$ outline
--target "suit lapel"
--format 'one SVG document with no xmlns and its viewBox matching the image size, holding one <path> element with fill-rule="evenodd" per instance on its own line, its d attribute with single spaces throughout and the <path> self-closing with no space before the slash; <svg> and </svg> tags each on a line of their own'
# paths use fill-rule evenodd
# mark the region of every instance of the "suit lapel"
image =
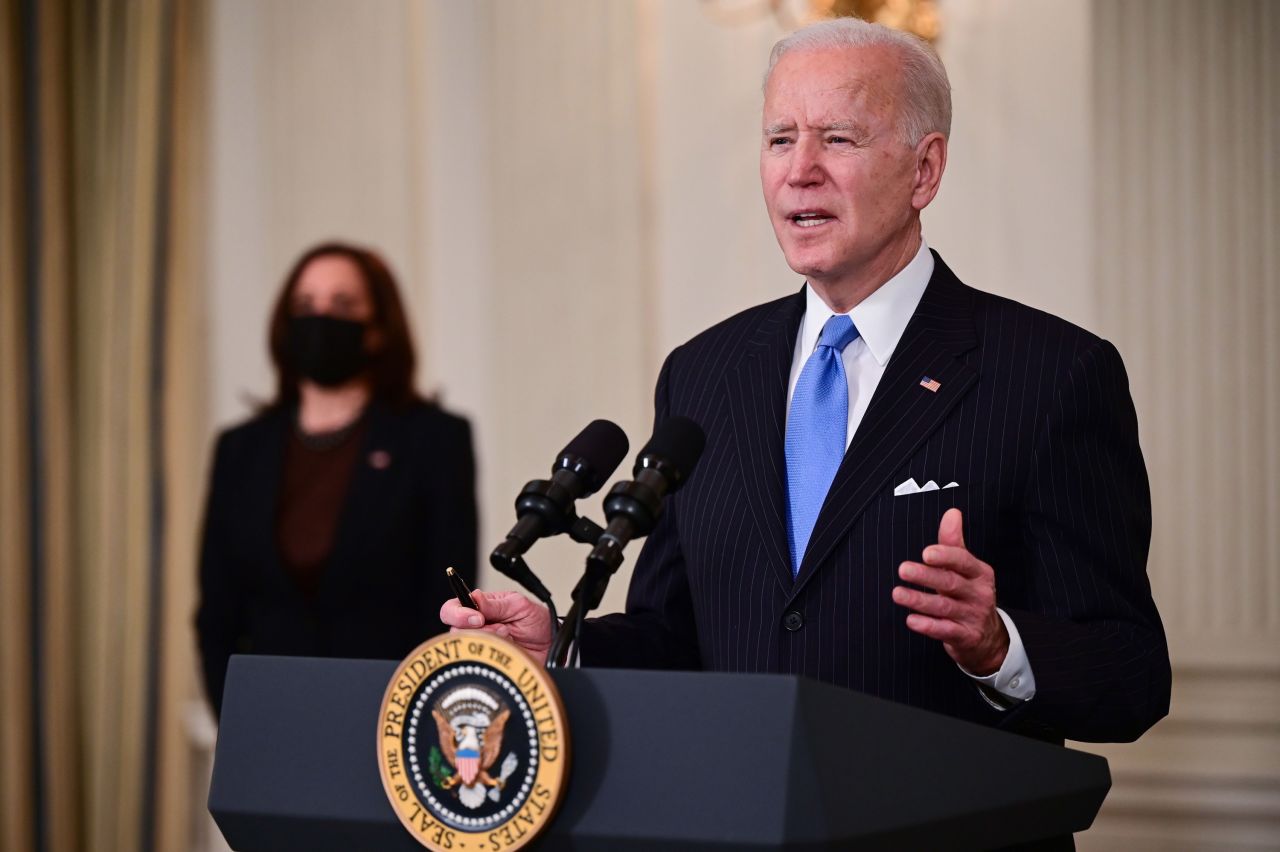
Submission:
<svg viewBox="0 0 1280 852">
<path fill-rule="evenodd" d="M 820 512 L 792 592 L 796 595 L 881 489 L 888 487 L 890 476 L 938 426 L 979 379 L 976 372 L 957 357 L 976 345 L 969 293 L 935 254 L 935 272 L 888 365 L 842 462 Z M 937 391 L 931 391 L 920 384 L 925 377 L 938 381 Z"/>
<path fill-rule="evenodd" d="M 776 310 L 762 321 L 748 342 L 744 359 L 728 377 L 731 415 L 734 428 L 730 431 L 738 443 L 737 454 L 745 485 L 745 499 L 765 543 L 765 557 L 775 578 L 785 590 L 793 584 L 786 528 L 785 464 L 784 441 L 786 393 L 796 338 L 805 302 L 803 288 L 797 295 L 781 301 Z"/>
</svg>

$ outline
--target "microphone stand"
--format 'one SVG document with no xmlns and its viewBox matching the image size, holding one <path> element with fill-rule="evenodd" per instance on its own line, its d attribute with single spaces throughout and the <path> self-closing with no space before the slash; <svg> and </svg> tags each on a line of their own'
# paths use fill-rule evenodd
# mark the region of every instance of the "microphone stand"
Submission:
<svg viewBox="0 0 1280 852">
<path fill-rule="evenodd" d="M 623 561 L 622 549 L 614 539 L 603 535 L 602 529 L 597 539 L 597 546 L 607 543 L 607 550 L 598 556 L 595 549 L 587 559 L 585 572 L 572 593 L 573 603 L 563 623 L 557 631 L 547 657 L 547 669 L 563 666 L 567 662 L 572 666 L 577 660 L 578 640 L 586 614 L 599 606 L 610 579 Z M 571 658 L 568 651 L 572 643 L 573 649 Z"/>
<path fill-rule="evenodd" d="M 593 557 L 588 559 L 588 570 L 572 593 L 573 603 L 563 622 L 559 624 L 547 656 L 546 667 L 552 669 L 577 662 L 577 641 L 586 613 L 600 604 L 609 577 L 621 562 L 621 553 L 619 549 L 617 562 L 601 576 L 599 572 L 603 566 L 592 571 L 591 564 L 597 561 Z M 606 533 L 604 529 L 588 518 L 577 517 L 568 532 L 573 541 L 585 544 L 596 545 Z M 583 589 L 588 577 L 597 578 L 592 586 L 596 591 L 586 599 L 588 604 L 584 606 Z M 569 657 L 569 647 L 572 643 L 574 652 Z M 553 611 L 553 624 L 557 624 Z"/>
<path fill-rule="evenodd" d="M 573 603 L 564 621 L 556 632 L 545 664 L 548 670 L 562 667 L 568 662 L 572 664 L 576 659 L 576 654 L 574 661 L 567 661 L 568 646 L 576 640 L 585 617 L 585 612 L 581 606 L 581 602 L 575 594 Z"/>
<path fill-rule="evenodd" d="M 661 512 L 664 492 L 675 489 L 667 483 L 679 484 L 683 477 L 681 472 L 662 459 L 649 459 L 642 456 L 643 469 L 637 472 L 637 480 L 618 483 L 611 490 L 605 501 L 605 511 L 610 523 L 610 529 L 601 531 L 587 560 L 584 573 L 572 594 L 574 602 L 549 651 L 547 666 L 551 668 L 563 665 L 569 653 L 569 644 L 573 643 L 573 655 L 569 659 L 570 666 L 576 661 L 579 635 L 586 614 L 600 605 L 611 577 L 623 562 L 623 548 L 632 538 L 645 535 L 654 527 Z M 614 532 L 614 520 L 626 521 L 627 531 L 621 539 Z M 654 487 L 654 479 L 661 482 L 661 488 Z"/>
<path fill-rule="evenodd" d="M 572 593 L 573 603 L 565 620 L 556 633 L 548 653 L 546 666 L 550 669 L 563 665 L 567 657 L 570 665 L 576 662 L 581 631 L 586 613 L 599 606 L 610 579 L 623 562 L 623 549 L 631 540 L 645 536 L 655 528 L 663 509 L 663 499 L 678 489 L 700 457 L 705 446 L 705 434 L 695 422 L 683 416 L 673 416 L 656 426 L 653 436 L 638 457 L 633 473 L 634 480 L 616 483 L 604 500 L 604 510 L 609 526 L 605 531 L 595 527 L 593 548 L 587 559 L 584 574 Z"/>
<path fill-rule="evenodd" d="M 560 620 L 550 592 L 539 582 L 521 555 L 512 553 L 500 544 L 489 556 L 490 566 L 521 585 L 548 608 L 552 626 L 559 625 Z M 546 668 L 551 669 L 563 665 L 564 659 L 556 649 L 562 645 L 566 646 L 578 635 L 585 613 L 578 605 L 578 589 L 574 588 L 575 601 L 563 625 L 558 627 L 552 649 L 555 653 L 548 653 Z M 604 535 L 604 528 L 589 518 L 574 514 L 566 532 L 575 542 L 593 545 Z M 591 607 L 598 606 L 609 577 L 607 573 Z"/>
</svg>

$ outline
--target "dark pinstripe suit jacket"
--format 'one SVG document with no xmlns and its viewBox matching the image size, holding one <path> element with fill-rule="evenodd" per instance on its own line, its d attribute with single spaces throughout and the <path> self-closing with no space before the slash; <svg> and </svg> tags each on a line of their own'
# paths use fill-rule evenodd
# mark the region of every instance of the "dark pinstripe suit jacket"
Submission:
<svg viewBox="0 0 1280 852">
<path fill-rule="evenodd" d="M 936 255 L 936 271 L 880 382 L 824 503 L 796 581 L 789 567 L 783 446 L 787 381 L 804 304 L 803 293 L 753 308 L 715 326 L 670 353 L 657 384 L 656 416 L 685 415 L 702 425 L 709 439 L 698 468 L 674 498 L 636 563 L 625 613 L 593 620 L 583 634 L 583 658 L 592 665 L 797 673 L 938 712 L 1054 738 L 1101 741 L 1134 739 L 1167 712 L 1171 684 L 1167 645 L 1145 572 L 1151 525 L 1149 487 L 1138 442 L 1136 418 L 1120 356 L 1110 343 L 1055 317 L 963 285 Z M 998 602 L 1016 623 L 1037 681 L 1036 697 L 1008 714 L 993 710 L 936 641 L 912 633 L 890 595 L 898 565 L 936 541 L 940 516 L 951 505 L 963 509 L 966 544 L 996 569 Z M 892 488 L 908 477 L 959 487 L 898 498 Z M 936 393 L 919 386 L 925 375 L 941 382 Z"/>
</svg>

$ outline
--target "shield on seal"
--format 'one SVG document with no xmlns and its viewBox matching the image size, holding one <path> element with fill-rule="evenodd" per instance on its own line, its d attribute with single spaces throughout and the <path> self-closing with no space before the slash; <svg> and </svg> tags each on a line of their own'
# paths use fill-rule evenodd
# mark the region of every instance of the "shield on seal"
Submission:
<svg viewBox="0 0 1280 852">
<path fill-rule="evenodd" d="M 479 770 L 479 763 L 480 755 L 478 751 L 470 748 L 458 750 L 456 754 L 456 765 L 465 786 L 470 786 L 474 783 Z"/>
</svg>

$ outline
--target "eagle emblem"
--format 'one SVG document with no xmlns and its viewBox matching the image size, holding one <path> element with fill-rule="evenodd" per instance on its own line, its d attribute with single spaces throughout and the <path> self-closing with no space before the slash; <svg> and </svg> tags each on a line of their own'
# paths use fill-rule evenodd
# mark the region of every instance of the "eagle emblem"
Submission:
<svg viewBox="0 0 1280 852">
<path fill-rule="evenodd" d="M 504 729 L 511 711 L 501 699 L 489 690 L 473 685 L 465 685 L 444 694 L 431 711 L 436 722 L 440 749 L 445 762 L 456 771 L 437 780 L 443 790 L 455 790 L 459 800 L 466 807 L 476 809 L 482 805 L 486 797 L 497 802 L 508 778 L 517 768 L 519 760 L 514 751 L 508 754 L 497 777 L 491 773 L 501 750 Z"/>
<path fill-rule="evenodd" d="M 387 800 L 403 827 L 422 847 L 439 852 L 452 852 L 502 847 L 507 852 L 516 852 L 537 841 L 555 815 L 567 787 L 570 757 L 569 731 L 563 704 L 551 675 L 519 647 L 498 635 L 477 631 L 444 634 L 424 642 L 400 663 L 387 685 L 378 720 L 378 767 Z"/>
</svg>

